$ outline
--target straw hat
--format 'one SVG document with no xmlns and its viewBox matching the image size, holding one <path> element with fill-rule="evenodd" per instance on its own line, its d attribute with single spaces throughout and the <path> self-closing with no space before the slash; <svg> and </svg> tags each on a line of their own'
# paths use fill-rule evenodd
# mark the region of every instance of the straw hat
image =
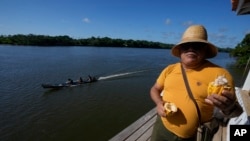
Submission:
<svg viewBox="0 0 250 141">
<path fill-rule="evenodd" d="M 172 48 L 172 54 L 177 57 L 180 57 L 180 46 L 186 43 L 198 42 L 207 44 L 208 50 L 206 56 L 206 58 L 212 58 L 216 56 L 217 54 L 217 48 L 211 43 L 207 41 L 207 32 L 204 26 L 200 25 L 193 25 L 188 28 L 187 28 L 182 37 L 181 41 Z"/>
</svg>

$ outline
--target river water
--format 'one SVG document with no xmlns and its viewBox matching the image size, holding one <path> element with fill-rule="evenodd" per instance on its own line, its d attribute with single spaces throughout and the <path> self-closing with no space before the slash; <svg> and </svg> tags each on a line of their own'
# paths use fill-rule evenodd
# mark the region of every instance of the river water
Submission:
<svg viewBox="0 0 250 141">
<path fill-rule="evenodd" d="M 109 139 L 147 112 L 155 106 L 149 96 L 149 89 L 154 83 L 159 73 L 165 66 L 179 60 L 171 55 L 170 50 L 164 49 L 113 48 L 105 47 L 36 47 L 0 45 L 0 52 L 0 141 L 103 141 Z M 75 87 L 56 90 L 42 89 L 41 83 L 58 83 L 65 82 L 68 78 L 77 79 L 80 77 L 85 77 L 88 75 L 97 76 L 100 80 L 95 83 L 88 84 Z M 226 68 L 233 74 L 237 86 L 242 85 L 241 76 L 243 70 L 232 66 L 234 59 L 229 57 L 228 53 L 220 53 L 212 61 Z"/>
</svg>

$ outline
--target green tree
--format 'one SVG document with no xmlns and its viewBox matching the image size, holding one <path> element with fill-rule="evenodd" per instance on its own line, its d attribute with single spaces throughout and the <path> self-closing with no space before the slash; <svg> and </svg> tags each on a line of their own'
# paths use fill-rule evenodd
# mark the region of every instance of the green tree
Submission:
<svg viewBox="0 0 250 141">
<path fill-rule="evenodd" d="M 231 55 L 237 59 L 236 64 L 239 67 L 245 67 L 247 64 L 250 58 L 250 33 L 248 34 L 247 34 L 243 40 L 242 41 L 242 42 L 237 45 L 230 53 L 230 55 Z"/>
</svg>

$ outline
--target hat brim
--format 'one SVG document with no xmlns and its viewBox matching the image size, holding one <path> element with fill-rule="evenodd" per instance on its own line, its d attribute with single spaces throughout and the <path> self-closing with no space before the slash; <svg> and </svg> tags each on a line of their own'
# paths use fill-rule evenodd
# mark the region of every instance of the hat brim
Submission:
<svg viewBox="0 0 250 141">
<path fill-rule="evenodd" d="M 193 43 L 197 42 L 202 43 L 206 43 L 208 46 L 208 51 L 205 58 L 212 58 L 216 56 L 218 51 L 217 49 L 218 48 L 214 46 L 214 45 L 207 41 L 199 39 L 195 39 L 197 40 L 186 40 L 179 43 L 172 47 L 172 51 L 171 51 L 174 56 L 179 57 L 180 57 L 180 49 L 181 45 L 188 43 Z"/>
</svg>

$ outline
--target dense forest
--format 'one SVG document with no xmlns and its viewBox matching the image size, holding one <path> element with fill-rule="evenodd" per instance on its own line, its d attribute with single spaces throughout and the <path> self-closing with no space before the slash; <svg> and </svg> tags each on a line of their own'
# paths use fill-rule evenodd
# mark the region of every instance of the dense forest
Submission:
<svg viewBox="0 0 250 141">
<path fill-rule="evenodd" d="M 99 37 L 93 37 L 85 39 L 74 39 L 68 36 L 53 36 L 35 35 L 31 34 L 27 35 L 23 35 L 19 34 L 18 35 L 6 36 L 0 36 L 0 44 L 22 45 L 41 46 L 85 46 L 114 47 L 126 47 L 147 48 L 167 48 L 169 49 L 174 45 L 170 44 L 165 44 L 158 42 L 153 42 L 142 40 L 131 40 L 113 39 L 106 37 L 101 38 Z"/>
<path fill-rule="evenodd" d="M 239 43 L 231 52 L 230 50 L 230 55 L 237 58 L 237 62 L 236 62 L 238 67 L 249 67 L 250 59 L 250 33 L 248 34 L 247 34 L 241 42 L 242 43 Z"/>
<path fill-rule="evenodd" d="M 0 38 L 0 44 L 20 45 L 37 46 L 86 46 L 107 47 L 115 47 L 148 48 L 167 49 L 171 49 L 173 46 L 173 44 L 168 44 L 143 40 L 136 40 L 128 39 L 130 40 L 118 39 L 112 39 L 108 37 L 102 37 L 104 38 L 97 37 L 93 37 L 85 39 L 74 39 L 66 35 L 62 36 L 54 36 L 38 35 L 30 34 L 26 35 L 19 34 L 15 35 L 1 35 Z M 219 52 L 226 52 L 230 53 L 231 56 L 236 57 L 237 60 L 236 65 L 239 67 L 244 67 L 248 64 L 249 60 L 250 52 L 250 34 L 247 34 L 240 44 L 239 42 L 239 44 L 234 48 L 236 49 L 228 48 L 222 48 L 218 47 Z"/>
<path fill-rule="evenodd" d="M 143 40 L 135 40 L 129 39 L 131 40 L 116 39 L 112 39 L 108 37 L 102 37 L 104 38 L 97 37 L 93 37 L 85 39 L 74 39 L 66 35 L 62 36 L 54 36 L 36 35 L 32 34 L 26 35 L 19 34 L 17 35 L 10 35 L 6 36 L 2 35 L 0 37 L 0 44 L 20 45 L 41 46 L 86 46 L 115 47 L 132 47 L 141 48 L 152 48 L 171 49 L 173 46 L 173 44 L 168 44 Z M 217 48 L 222 52 L 229 52 L 233 49 L 227 48 Z"/>
</svg>

